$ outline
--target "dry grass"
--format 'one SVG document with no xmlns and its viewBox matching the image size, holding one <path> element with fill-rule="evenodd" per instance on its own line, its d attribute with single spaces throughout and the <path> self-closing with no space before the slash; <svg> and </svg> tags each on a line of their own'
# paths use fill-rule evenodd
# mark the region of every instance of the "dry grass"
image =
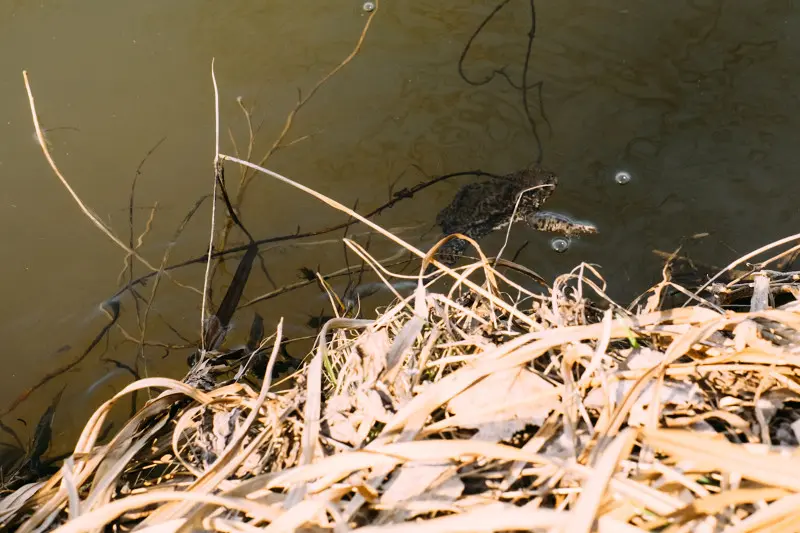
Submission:
<svg viewBox="0 0 800 533">
<path fill-rule="evenodd" d="M 0 523 L 21 532 L 51 529 L 66 532 L 132 529 L 248 531 L 265 527 L 267 531 L 309 530 L 416 531 L 797 531 L 796 509 L 800 499 L 800 457 L 798 453 L 797 378 L 800 320 L 795 301 L 776 309 L 769 305 L 772 292 L 785 294 L 787 284 L 797 291 L 797 277 L 767 273 L 734 283 L 754 287 L 752 312 L 716 311 L 707 304 L 660 311 L 660 294 L 670 283 L 667 279 L 651 291 L 646 305 L 632 312 L 605 300 L 603 281 L 584 264 L 541 294 L 529 292 L 505 278 L 506 269 L 482 260 L 438 281 L 421 279 L 416 293 L 387 307 L 376 320 L 333 319 L 321 332 L 314 353 L 288 389 L 270 392 L 274 348 L 260 392 L 238 382 L 204 391 L 175 380 L 152 378 L 133 383 L 100 407 L 87 424 L 72 455 L 54 477 L 21 487 L 0 502 Z M 96 440 L 110 408 L 133 391 L 147 388 L 163 390 L 105 444 Z M 464 284 L 467 276 L 482 287 L 479 293 Z"/>
<path fill-rule="evenodd" d="M 136 381 L 103 404 L 92 416 L 59 472 L 1 495 L 0 527 L 21 532 L 46 531 L 348 531 L 618 531 L 799 531 L 800 475 L 797 368 L 800 364 L 800 274 L 765 268 L 797 253 L 796 245 L 742 272 L 731 269 L 797 239 L 795 235 L 746 255 L 697 288 L 681 288 L 668 275 L 641 299 L 642 305 L 625 308 L 608 299 L 605 282 L 590 265 L 582 265 L 535 292 L 513 280 L 519 273 L 539 277 L 523 266 L 488 259 L 477 249 L 480 261 L 454 270 L 434 260 L 435 247 L 426 254 L 337 201 L 248 161 L 219 153 L 217 140 L 215 166 L 226 160 L 304 191 L 363 224 L 421 259 L 420 274 L 434 268 L 432 276 L 402 276 L 390 271 L 353 240 L 344 241 L 387 285 L 401 277 L 417 279 L 416 292 L 383 308 L 376 320 L 338 317 L 324 325 L 304 366 L 282 388 L 272 390 L 273 369 L 282 339 L 282 322 L 271 340 L 271 354 L 258 390 L 223 373 L 204 357 L 182 381 L 153 377 Z M 141 389 L 159 392 L 109 438 L 100 438 L 112 408 Z M 165 266 L 154 267 L 121 241 L 83 204 L 58 170 L 42 140 L 44 154 L 84 215 L 129 255 L 160 274 Z M 673 295 L 684 295 L 688 305 L 669 307 Z M 42 139 L 26 75 L 34 123 Z"/>
</svg>

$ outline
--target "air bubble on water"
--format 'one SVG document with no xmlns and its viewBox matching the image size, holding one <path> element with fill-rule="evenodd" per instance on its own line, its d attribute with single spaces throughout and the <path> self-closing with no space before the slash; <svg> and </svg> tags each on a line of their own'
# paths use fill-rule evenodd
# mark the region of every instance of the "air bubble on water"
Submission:
<svg viewBox="0 0 800 533">
<path fill-rule="evenodd" d="M 569 247 L 569 240 L 562 237 L 557 237 L 552 239 L 550 243 L 551 247 L 555 252 L 559 253 L 563 253 L 567 251 Z"/>
<path fill-rule="evenodd" d="M 630 183 L 631 179 L 632 179 L 631 174 L 625 171 L 618 171 L 614 177 L 614 179 L 617 184 L 624 185 Z"/>
<path fill-rule="evenodd" d="M 374 2 L 368 2 L 370 1 L 363 3 L 362 9 L 366 12 L 370 12 L 374 11 L 376 6 Z"/>
</svg>

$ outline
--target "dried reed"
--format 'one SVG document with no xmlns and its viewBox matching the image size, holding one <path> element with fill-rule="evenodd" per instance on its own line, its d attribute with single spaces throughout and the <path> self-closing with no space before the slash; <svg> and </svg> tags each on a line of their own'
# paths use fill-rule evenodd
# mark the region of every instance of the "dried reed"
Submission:
<svg viewBox="0 0 800 533">
<path fill-rule="evenodd" d="M 267 369 L 260 392 L 236 382 L 203 391 L 179 381 L 155 378 L 136 381 L 100 407 L 87 424 L 71 457 L 54 476 L 18 488 L 0 501 L 0 525 L 23 532 L 50 529 L 66 532 L 99 530 L 110 525 L 120 529 L 158 530 L 289 531 L 295 530 L 430 531 L 795 531 L 800 475 L 797 368 L 800 361 L 800 306 L 794 299 L 779 307 L 768 304 L 788 283 L 800 294 L 797 276 L 760 273 L 763 282 L 753 284 L 753 311 L 716 311 L 704 305 L 660 310 L 661 283 L 651 293 L 647 306 L 626 313 L 589 294 L 604 283 L 578 268 L 555 290 L 540 294 L 513 288 L 488 261 L 478 262 L 453 277 L 447 290 L 434 292 L 422 283 L 409 298 L 391 303 L 375 321 L 335 319 L 320 333 L 312 360 L 294 376 L 292 388 L 270 392 L 271 364 Z M 162 389 L 108 443 L 98 443 L 100 428 L 111 407 L 133 391 L 148 388 Z M 484 280 L 479 292 L 469 286 L 463 272 Z M 323 372 L 323 360 L 329 361 L 332 377 Z M 281 342 L 278 329 L 271 363 Z"/>
<path fill-rule="evenodd" d="M 540 291 L 513 282 L 508 271 L 527 272 L 526 267 L 487 259 L 475 244 L 480 261 L 454 270 L 435 260 L 435 252 L 451 235 L 425 253 L 345 205 L 261 166 L 219 152 L 219 120 L 217 114 L 215 173 L 226 160 L 265 174 L 305 192 L 367 226 L 422 260 L 414 294 L 391 302 L 376 319 L 334 318 L 322 328 L 308 361 L 283 390 L 272 390 L 273 371 L 282 340 L 282 322 L 278 325 L 259 390 L 239 381 L 242 369 L 227 368 L 237 378 L 215 383 L 204 357 L 182 381 L 153 377 L 134 381 L 99 407 L 86 424 L 72 452 L 55 474 L 8 490 L 0 500 L 0 527 L 22 531 L 262 531 L 500 531 L 517 530 L 578 532 L 601 531 L 797 531 L 800 499 L 800 417 L 794 412 L 800 400 L 800 273 L 766 270 L 768 264 L 795 252 L 793 246 L 722 285 L 722 272 L 693 292 L 670 279 L 668 269 L 641 306 L 627 309 L 610 300 L 598 271 L 585 263 Z M 138 390 L 161 389 L 106 442 L 100 434 L 112 407 Z M 83 204 L 59 172 L 42 141 L 45 157 L 86 216 L 122 249 L 160 275 L 164 272 L 168 251 L 157 268 L 119 239 Z M 344 240 L 392 291 L 391 278 L 409 278 L 393 272 L 355 242 Z M 726 271 L 778 246 L 796 241 L 795 235 L 759 249 L 726 267 Z M 664 296 L 674 290 L 689 297 L 683 308 L 666 306 Z M 42 140 L 26 76 L 34 123 Z M 736 310 L 744 299 L 749 310 Z"/>
</svg>

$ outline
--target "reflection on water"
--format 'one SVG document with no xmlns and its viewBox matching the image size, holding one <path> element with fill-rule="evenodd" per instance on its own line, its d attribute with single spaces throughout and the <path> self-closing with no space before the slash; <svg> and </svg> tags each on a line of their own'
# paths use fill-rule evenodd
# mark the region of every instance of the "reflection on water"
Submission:
<svg viewBox="0 0 800 533">
<path fill-rule="evenodd" d="M 270 167 L 365 213 L 427 177 L 470 169 L 505 175 L 539 160 L 562 177 L 548 210 L 579 214 L 603 229 L 596 237 L 571 241 L 565 253 L 554 253 L 548 235 L 515 226 L 507 250 L 521 250 L 517 259 L 549 279 L 585 260 L 603 266 L 613 294 L 624 300 L 642 291 L 660 272 L 653 248 L 671 250 L 692 234 L 709 233 L 692 254 L 713 264 L 793 231 L 799 215 L 793 201 L 797 193 L 800 75 L 795 67 L 800 53 L 800 17 L 790 2 L 759 0 L 735 5 L 718 0 L 660 2 L 540 2 L 535 5 L 535 36 L 531 48 L 532 0 L 382 2 L 359 55 L 325 84 L 296 115 L 282 146 L 269 160 Z M 210 62 L 214 56 L 220 88 L 223 150 L 244 155 L 248 150 L 249 126 L 236 97 L 251 114 L 254 161 L 269 151 L 296 102 L 351 52 L 369 14 L 361 1 L 324 9 L 303 2 L 243 2 L 220 9 L 217 3 L 188 1 L 119 3 L 96 0 L 79 4 L 56 1 L 34 3 L 10 2 L 0 8 L 6 45 L 0 53 L 2 107 L 0 225 L 5 228 L 4 303 L 0 316 L 6 362 L 1 399 L 7 405 L 45 375 L 77 358 L 110 319 L 97 309 L 130 277 L 121 253 L 82 216 L 51 173 L 35 143 L 20 71 L 28 68 L 53 156 L 80 196 L 125 240 L 143 238 L 139 252 L 157 265 L 172 242 L 169 265 L 200 258 L 207 246 L 208 204 L 203 204 L 176 238 L 176 230 L 198 200 L 210 191 L 214 136 Z M 14 419 L 36 420 L 66 382 L 62 404 L 79 406 L 90 389 L 95 403 L 129 378 L 106 360 L 128 365 L 141 375 L 183 375 L 188 345 L 198 339 L 202 261 L 170 271 L 171 279 L 162 279 L 147 317 L 145 346 L 139 349 L 143 316 L 155 285 L 152 281 L 120 296 L 120 319 L 82 363 L 35 393 L 2 421 L 24 436 L 28 430 Z M 257 240 L 345 223 L 345 217 L 281 184 L 259 175 L 252 180 L 241 207 L 241 219 Z M 267 244 L 245 291 L 245 301 L 297 282 L 300 267 L 330 273 L 351 264 L 356 279 L 360 260 L 351 251 L 345 260 L 341 231 Z M 385 211 L 376 220 L 385 227 L 405 227 L 404 238 L 425 248 L 436 241 L 435 215 L 470 177 L 440 183 Z M 298 336 L 309 333 L 302 322 L 320 315 L 319 286 L 310 283 L 242 309 L 233 320 L 232 342 L 244 342 L 256 311 L 264 317 L 267 332 L 280 316 L 298 318 L 286 327 Z M 354 226 L 348 235 L 378 257 L 392 256 L 396 248 Z M 234 253 L 218 268 L 212 296 L 218 304 L 239 259 Z M 70 417 L 56 415 L 56 437 L 84 424 L 77 407 Z M 481 241 L 489 255 L 502 247 L 505 235 L 497 233 Z M 165 141 L 143 162 L 130 211 L 131 184 L 145 155 L 163 137 Z M 365 311 L 383 302 L 377 294 L 359 301 Z M 242 234 L 234 229 L 227 245 L 247 244 Z M 239 169 L 227 166 L 228 184 L 239 183 Z M 400 259 L 395 269 L 417 270 Z M 134 278 L 148 273 L 136 263 Z"/>
</svg>

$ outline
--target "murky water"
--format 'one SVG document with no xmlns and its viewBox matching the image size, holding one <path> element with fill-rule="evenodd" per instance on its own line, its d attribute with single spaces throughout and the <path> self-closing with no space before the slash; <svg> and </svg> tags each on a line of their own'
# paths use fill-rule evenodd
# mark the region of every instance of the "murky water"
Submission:
<svg viewBox="0 0 800 533">
<path fill-rule="evenodd" d="M 210 62 L 214 56 L 220 90 L 223 151 L 246 153 L 249 131 L 237 98 L 250 109 L 257 132 L 252 159 L 259 160 L 277 137 L 296 102 L 351 52 L 368 17 L 357 0 L 322 7 L 310 2 L 158 2 L 95 2 L 9 1 L 0 6 L 1 175 L 0 212 L 5 258 L 0 267 L 4 301 L 0 314 L 4 363 L 0 404 L 8 405 L 47 374 L 78 357 L 109 320 L 100 305 L 121 287 L 124 253 L 86 219 L 50 170 L 34 138 L 21 71 L 27 69 L 55 161 L 82 199 L 127 243 L 131 233 L 128 210 L 132 181 L 147 152 L 164 140 L 142 165 L 134 200 L 134 242 L 153 219 L 139 252 L 157 265 L 185 214 L 212 186 L 214 123 Z M 793 2 L 783 0 L 664 2 L 536 2 L 536 31 L 525 81 L 530 87 L 526 101 L 540 139 L 542 162 L 563 178 L 547 207 L 597 224 L 601 234 L 576 240 L 562 255 L 550 249 L 550 236 L 515 226 L 506 254 L 529 242 L 517 259 L 549 278 L 584 261 L 600 264 L 616 295 L 627 300 L 654 282 L 660 268 L 652 249 L 671 250 L 694 234 L 709 233 L 692 255 L 717 263 L 796 230 L 800 128 L 800 13 Z M 498 74 L 488 83 L 476 85 L 500 69 L 518 86 L 522 83 L 531 19 L 530 0 L 509 0 L 475 38 L 459 72 L 459 59 L 472 34 L 499 3 L 471 1 L 381 2 L 360 54 L 326 83 L 298 113 L 270 167 L 363 212 L 385 202 L 393 191 L 435 175 L 473 169 L 506 174 L 536 161 L 541 156 L 519 91 Z M 38 390 L 2 420 L 26 439 L 53 396 L 66 384 L 55 436 L 72 433 L 102 400 L 132 379 L 111 360 L 133 366 L 141 330 L 130 295 L 123 297 L 120 324 L 81 363 Z M 187 351 L 174 347 L 198 339 L 200 297 L 164 278 L 148 317 L 140 374 L 183 375 Z M 265 176 L 255 177 L 242 205 L 242 219 L 257 239 L 320 228 L 346 220 L 341 214 Z M 277 287 L 294 282 L 302 265 L 328 272 L 344 266 L 340 232 L 265 246 L 264 262 Z M 463 180 L 443 183 L 397 205 L 375 220 L 423 248 L 435 242 L 435 213 L 447 203 Z M 236 317 L 234 342 L 246 333 L 255 310 L 265 317 L 268 330 L 283 315 L 289 336 L 306 334 L 305 322 L 328 306 L 312 286 L 248 308 Z M 201 256 L 207 246 L 209 206 L 204 204 L 171 249 L 170 264 Z M 173 271 L 174 279 L 197 288 L 202 285 L 202 264 Z M 247 300 L 274 288 L 257 266 L 244 296 Z M 376 236 L 369 251 L 379 258 L 391 255 L 396 249 Z M 504 235 L 498 232 L 481 242 L 489 254 L 500 249 Z M 235 189 L 240 170 L 227 164 L 227 180 Z M 219 274 L 215 292 L 217 303 L 230 275 Z M 621 186 L 615 176 L 626 171 L 631 181 Z M 153 283 L 138 288 L 147 300 Z M 137 276 L 148 271 L 136 263 Z"/>
</svg>

